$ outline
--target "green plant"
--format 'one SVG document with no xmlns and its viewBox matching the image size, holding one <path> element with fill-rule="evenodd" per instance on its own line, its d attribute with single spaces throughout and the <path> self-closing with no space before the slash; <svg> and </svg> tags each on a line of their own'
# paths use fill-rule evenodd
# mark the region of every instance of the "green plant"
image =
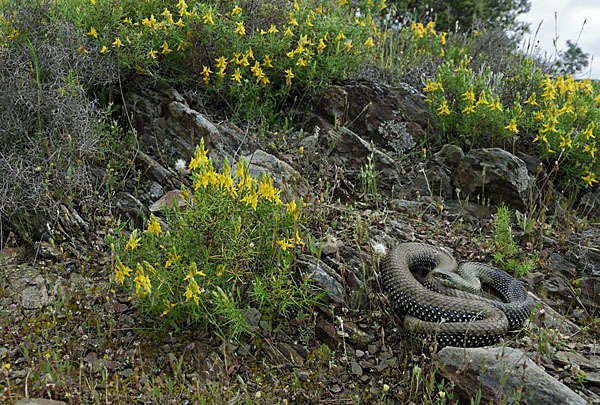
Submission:
<svg viewBox="0 0 600 405">
<path fill-rule="evenodd" d="M 290 96 L 302 96 L 308 91 L 321 88 L 336 78 L 347 78 L 371 52 L 380 34 L 374 18 L 386 7 L 385 0 L 352 2 L 342 0 L 318 5 L 306 0 L 297 0 L 292 3 L 279 0 L 256 2 L 247 0 L 218 2 L 206 1 L 187 4 L 185 0 L 174 2 L 159 0 L 121 2 L 117 7 L 112 0 L 68 0 L 57 5 L 59 14 L 71 21 L 92 40 L 94 46 L 86 51 L 100 54 L 122 66 L 168 81 L 185 82 L 200 87 L 235 114 L 244 118 L 264 118 L 271 120 Z"/>
<path fill-rule="evenodd" d="M 372 152 L 367 158 L 367 162 L 364 167 L 360 167 L 360 174 L 361 186 L 363 195 L 366 203 L 373 203 L 378 204 L 380 197 L 377 191 L 377 177 L 381 174 L 375 170 L 375 166 L 373 162 L 374 152 Z"/>
<path fill-rule="evenodd" d="M 192 173 L 194 192 L 182 188 L 181 195 L 186 203 L 186 210 L 179 210 L 176 205 L 166 213 L 163 224 L 152 214 L 146 231 L 134 230 L 128 237 L 123 233 L 107 240 L 114 252 L 114 280 L 136 296 L 138 305 L 163 325 L 178 328 L 191 324 L 213 331 L 222 338 L 236 338 L 247 330 L 245 318 L 246 307 L 255 306 L 269 318 L 292 308 L 309 308 L 317 298 L 309 290 L 310 281 L 307 275 L 294 276 L 292 269 L 295 248 L 304 246 L 301 236 L 301 207 L 293 200 L 285 205 L 280 199 L 280 190 L 274 187 L 269 174 L 264 174 L 260 182 L 250 176 L 247 165 L 243 160 L 237 162 L 234 176 L 229 163 L 225 161 L 222 173 L 215 170 L 202 140 L 189 166 Z"/>
<path fill-rule="evenodd" d="M 534 267 L 537 260 L 537 256 L 532 257 L 528 257 L 521 255 L 520 250 L 513 238 L 512 225 L 512 210 L 503 204 L 498 208 L 495 219 L 493 223 L 495 240 L 497 251 L 493 257 L 497 265 L 506 271 L 511 271 L 518 276 L 522 276 L 528 273 Z"/>
</svg>

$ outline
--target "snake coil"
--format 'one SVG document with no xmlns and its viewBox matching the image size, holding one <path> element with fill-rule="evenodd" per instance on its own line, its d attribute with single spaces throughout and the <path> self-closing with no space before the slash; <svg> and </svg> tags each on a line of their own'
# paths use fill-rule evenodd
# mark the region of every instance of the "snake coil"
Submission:
<svg viewBox="0 0 600 405">
<path fill-rule="evenodd" d="M 391 249 L 382 264 L 383 285 L 396 304 L 407 314 L 404 319 L 404 326 L 410 331 L 420 336 L 434 335 L 441 346 L 459 346 L 474 347 L 494 344 L 510 330 L 519 329 L 531 312 L 532 301 L 524 287 L 516 280 L 505 272 L 489 265 L 477 263 L 465 263 L 460 267 L 468 267 L 481 281 L 501 294 L 507 302 L 488 299 L 472 293 L 457 291 L 451 296 L 424 287 L 414 276 L 412 272 L 432 270 L 443 272 L 455 272 L 458 267 L 454 258 L 443 249 L 420 243 L 402 243 Z"/>
</svg>

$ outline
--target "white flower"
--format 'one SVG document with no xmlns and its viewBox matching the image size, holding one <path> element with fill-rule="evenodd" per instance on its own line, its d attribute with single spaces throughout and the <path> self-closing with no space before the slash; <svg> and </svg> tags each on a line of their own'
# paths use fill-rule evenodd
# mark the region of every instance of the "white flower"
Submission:
<svg viewBox="0 0 600 405">
<path fill-rule="evenodd" d="M 378 255 L 379 256 L 384 256 L 387 254 L 387 250 L 386 246 L 382 243 L 374 241 L 371 242 L 371 243 L 374 253 Z"/>
<path fill-rule="evenodd" d="M 175 170 L 180 173 L 182 174 L 186 174 L 188 172 L 186 162 L 182 159 L 178 159 L 175 163 Z"/>
</svg>

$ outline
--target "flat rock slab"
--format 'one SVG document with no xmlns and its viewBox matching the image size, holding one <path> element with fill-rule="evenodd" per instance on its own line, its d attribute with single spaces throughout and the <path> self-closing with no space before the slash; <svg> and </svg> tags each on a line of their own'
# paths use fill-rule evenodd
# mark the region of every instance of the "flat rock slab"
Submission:
<svg viewBox="0 0 600 405">
<path fill-rule="evenodd" d="M 481 389 L 482 403 L 497 402 L 536 404 L 586 404 L 587 402 L 573 391 L 550 375 L 537 365 L 520 350 L 507 347 L 481 348 L 466 348 L 446 347 L 439 352 L 439 360 L 441 374 L 448 379 L 454 381 L 457 393 L 467 401 L 476 396 L 479 389 Z"/>
</svg>

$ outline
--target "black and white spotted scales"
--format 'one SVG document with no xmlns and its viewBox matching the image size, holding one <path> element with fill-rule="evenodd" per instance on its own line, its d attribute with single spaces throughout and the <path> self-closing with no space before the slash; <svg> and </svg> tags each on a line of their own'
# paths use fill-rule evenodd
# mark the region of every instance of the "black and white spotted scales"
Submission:
<svg viewBox="0 0 600 405">
<path fill-rule="evenodd" d="M 476 263 L 468 263 L 463 265 L 476 266 L 481 274 L 481 282 L 496 290 L 505 298 L 506 302 L 487 299 L 474 294 L 460 291 L 451 296 L 425 288 L 414 276 L 412 272 L 437 268 L 453 272 L 458 268 L 455 259 L 443 249 L 420 243 L 403 243 L 392 248 L 382 263 L 383 285 L 393 300 L 406 315 L 404 319 L 404 326 L 413 333 L 423 336 L 434 336 L 441 346 L 477 347 L 494 344 L 510 330 L 518 329 L 530 314 L 532 302 L 523 286 L 512 277 L 503 271 L 488 265 Z"/>
</svg>

